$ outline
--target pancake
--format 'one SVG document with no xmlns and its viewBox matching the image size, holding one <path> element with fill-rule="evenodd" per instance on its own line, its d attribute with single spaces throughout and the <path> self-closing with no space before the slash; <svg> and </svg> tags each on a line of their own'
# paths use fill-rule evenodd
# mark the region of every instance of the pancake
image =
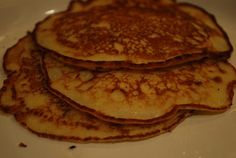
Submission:
<svg viewBox="0 0 236 158">
<path fill-rule="evenodd" d="M 0 92 L 0 107 L 2 110 L 15 116 L 16 120 L 29 130 L 39 136 L 66 141 L 78 142 L 82 142 L 86 143 L 91 142 L 110 142 L 138 140 L 151 137 L 171 130 L 191 113 L 187 111 L 182 111 L 177 113 L 171 118 L 159 124 L 147 125 L 128 125 L 116 124 L 102 121 L 90 115 L 74 109 L 64 102 L 47 91 L 44 86 L 44 82 L 40 67 L 40 55 L 38 51 L 34 49 L 30 33 L 22 39 L 14 46 L 8 50 L 4 58 L 4 66 L 6 71 L 13 73 L 8 74 L 8 78 L 4 83 L 4 85 Z"/>
<path fill-rule="evenodd" d="M 68 64 L 93 70 L 116 69 L 124 68 L 135 69 L 151 69 L 168 67 L 192 61 L 199 60 L 206 57 L 224 59 L 229 57 L 232 51 L 232 47 L 226 34 L 218 24 L 212 15 L 199 7 L 185 3 L 155 3 L 155 5 L 142 4 L 132 5 L 127 1 L 119 1 L 120 3 L 105 4 L 98 0 L 95 0 L 90 3 L 80 4 L 82 3 L 72 3 L 67 11 L 55 14 L 48 17 L 36 25 L 34 33 L 36 43 L 46 52 L 51 55 Z"/>
<path fill-rule="evenodd" d="M 113 6 L 119 4 L 121 4 L 127 6 L 131 6 L 148 7 L 156 7 L 156 5 L 169 5 L 177 2 L 174 0 L 128 0 L 130 1 L 124 0 L 90 0 L 86 1 L 76 0 L 72 0 L 70 4 L 69 5 L 68 10 L 71 11 L 75 11 L 75 12 L 79 10 L 80 11 L 85 11 L 95 8 L 93 7 L 108 6 L 106 5 Z"/>
<path fill-rule="evenodd" d="M 90 113 L 104 120 L 121 123 L 138 123 L 142 124 L 153 123 L 164 120 L 174 112 L 180 109 L 187 109 L 207 111 L 218 112 L 227 110 L 232 103 L 233 87 L 236 81 L 236 70 L 226 61 L 218 61 L 206 60 L 167 69 L 161 71 L 153 70 L 146 71 L 126 70 L 116 70 L 103 72 L 81 69 L 67 65 L 50 57 L 50 55 L 45 54 L 43 61 L 43 67 L 48 89 L 53 93 L 66 101 L 76 108 Z"/>
</svg>

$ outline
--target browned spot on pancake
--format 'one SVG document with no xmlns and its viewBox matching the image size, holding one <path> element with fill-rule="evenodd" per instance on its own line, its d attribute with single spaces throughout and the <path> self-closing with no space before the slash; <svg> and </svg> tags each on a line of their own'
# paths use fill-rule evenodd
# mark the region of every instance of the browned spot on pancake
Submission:
<svg viewBox="0 0 236 158">
<path fill-rule="evenodd" d="M 203 84 L 202 83 L 201 81 L 187 80 L 182 82 L 181 83 L 181 84 L 192 85 L 194 84 L 199 86 Z"/>
<path fill-rule="evenodd" d="M 104 53 L 109 54 L 127 54 L 131 56 L 154 57 L 163 58 L 166 56 L 161 53 L 168 55 L 174 55 L 180 53 L 185 50 L 195 50 L 197 45 L 206 41 L 208 32 L 205 25 L 192 17 L 174 7 L 167 7 L 163 6 L 155 10 L 149 8 L 129 7 L 101 7 L 93 9 L 88 12 L 68 13 L 56 20 L 52 31 L 56 31 L 57 35 L 57 40 L 64 45 L 80 50 L 76 56 L 87 56 Z"/>
<path fill-rule="evenodd" d="M 213 78 L 214 79 L 211 79 L 217 83 L 222 83 L 222 81 L 223 81 L 221 77 L 217 76 Z"/>
<path fill-rule="evenodd" d="M 202 85 L 202 82 L 200 81 L 194 81 L 194 85 L 195 84 L 199 86 Z"/>
</svg>

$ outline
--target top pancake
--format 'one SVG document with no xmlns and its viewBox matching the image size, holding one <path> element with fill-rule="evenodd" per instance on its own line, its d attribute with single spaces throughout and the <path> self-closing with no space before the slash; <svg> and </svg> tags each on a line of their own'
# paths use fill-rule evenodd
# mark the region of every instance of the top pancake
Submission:
<svg viewBox="0 0 236 158">
<path fill-rule="evenodd" d="M 128 68 L 135 69 L 146 69 L 173 66 L 178 64 L 200 59 L 206 57 L 229 57 L 232 49 L 227 36 L 216 22 L 213 16 L 202 9 L 192 5 L 183 3 L 167 3 L 156 1 L 155 5 L 139 3 L 132 5 L 125 1 L 113 1 L 107 4 L 102 1 L 97 0 L 90 3 L 72 3 L 67 11 L 55 14 L 38 23 L 35 30 L 35 38 L 38 45 L 43 48 L 52 55 L 70 64 L 91 69 L 95 69 L 99 68 L 104 69 Z"/>
<path fill-rule="evenodd" d="M 89 0 L 85 1 L 79 0 L 71 0 L 71 2 L 69 5 L 68 10 L 71 11 L 75 11 L 75 12 L 79 10 L 80 11 L 85 11 L 91 9 L 95 7 L 101 6 L 114 5 L 121 4 L 127 6 L 151 7 L 155 7 L 157 5 L 167 5 L 176 3 L 176 0 L 128 0 L 130 1 L 124 0 Z"/>
</svg>

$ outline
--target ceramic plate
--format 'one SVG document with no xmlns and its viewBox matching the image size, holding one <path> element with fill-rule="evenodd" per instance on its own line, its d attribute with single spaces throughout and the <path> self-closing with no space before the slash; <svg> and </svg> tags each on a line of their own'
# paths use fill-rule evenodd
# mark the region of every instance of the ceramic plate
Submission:
<svg viewBox="0 0 236 158">
<path fill-rule="evenodd" d="M 195 116 L 187 119 L 171 132 L 166 134 L 143 141 L 106 144 L 78 144 L 56 141 L 38 137 L 22 127 L 16 122 L 12 116 L 4 115 L 0 115 L 0 157 L 3 158 L 92 158 L 96 157 L 109 158 L 181 158 L 236 158 L 236 97 L 234 97 L 234 102 L 231 109 L 222 114 L 214 115 Z M 2 64 L 2 57 L 6 49 L 16 43 L 18 39 L 25 35 L 27 31 L 32 30 L 36 22 L 42 19 L 49 14 L 65 9 L 68 3 L 68 0 L 42 0 L 38 1 L 26 0 L 0 0 L 0 61 Z M 189 2 L 199 5 L 215 15 L 219 23 L 227 32 L 234 47 L 236 47 L 236 22 L 235 18 L 236 14 L 236 0 L 189 0 Z M 236 52 L 235 51 L 229 61 L 236 67 Z M 1 67 L 0 74 L 0 85 L 5 77 Z M 27 145 L 27 149 L 19 147 L 20 141 Z M 72 150 L 68 149 L 72 145 L 76 145 L 76 148 Z"/>
</svg>

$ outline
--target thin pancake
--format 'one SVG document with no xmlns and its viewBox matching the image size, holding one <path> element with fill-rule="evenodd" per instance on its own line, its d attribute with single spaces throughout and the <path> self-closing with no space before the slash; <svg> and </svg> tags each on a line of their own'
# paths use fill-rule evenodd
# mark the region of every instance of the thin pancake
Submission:
<svg viewBox="0 0 236 158">
<path fill-rule="evenodd" d="M 102 72 L 80 69 L 76 67 L 68 66 L 52 58 L 46 53 L 43 59 L 43 67 L 49 90 L 75 107 L 79 109 L 90 113 L 104 120 L 125 123 L 155 123 L 164 119 L 168 118 L 171 114 L 179 109 L 189 109 L 209 111 L 215 112 L 224 111 L 229 108 L 232 103 L 233 87 L 236 80 L 236 72 L 232 65 L 225 61 L 219 61 L 221 62 L 207 60 L 159 71 L 145 71 L 121 70 Z"/>
<path fill-rule="evenodd" d="M 90 69 L 97 69 L 97 67 L 104 69 L 131 68 L 129 69 L 149 69 L 172 66 L 178 64 L 201 59 L 205 57 L 220 58 L 226 58 L 230 56 L 232 48 L 227 36 L 217 23 L 213 16 L 202 9 L 193 5 L 182 3 L 176 3 L 169 5 L 156 4 L 154 8 L 150 6 L 143 7 L 138 5 L 130 6 L 125 3 L 118 3 L 115 5 L 105 5 L 94 7 L 90 9 L 83 10 L 83 4 L 79 7 L 71 7 L 71 10 L 55 14 L 45 19 L 36 26 L 35 33 L 35 39 L 38 45 L 47 52 L 58 58 L 66 58 L 66 62 L 80 67 L 84 67 Z M 90 3 L 84 6 L 89 8 Z"/>
<path fill-rule="evenodd" d="M 119 4 L 121 4 L 127 6 L 134 6 L 145 7 L 149 7 L 147 8 L 153 7 L 153 8 L 157 6 L 158 5 L 169 5 L 177 2 L 174 0 L 128 0 L 130 1 L 124 0 L 89 0 L 85 1 L 79 0 L 72 0 L 67 10 L 70 11 L 75 11 L 75 12 L 79 10 L 80 11 L 85 11 L 95 8 L 93 7 L 108 6 L 106 5 L 113 6 Z"/>
<path fill-rule="evenodd" d="M 34 49 L 31 37 L 29 34 L 28 36 L 20 40 L 18 44 L 9 49 L 4 59 L 4 66 L 7 72 L 14 72 L 8 75 L 8 79 L 4 83 L 4 85 L 0 92 L 0 108 L 14 115 L 17 121 L 26 127 L 26 128 L 40 136 L 55 139 L 76 142 L 111 142 L 129 140 L 138 140 L 154 136 L 171 130 L 172 129 L 185 118 L 189 115 L 189 112 L 179 112 L 167 121 L 154 125 L 124 125 L 105 122 L 97 119 L 90 115 L 73 109 L 67 104 L 48 92 L 44 87 L 43 77 L 42 77 L 40 68 L 38 51 Z"/>
</svg>

